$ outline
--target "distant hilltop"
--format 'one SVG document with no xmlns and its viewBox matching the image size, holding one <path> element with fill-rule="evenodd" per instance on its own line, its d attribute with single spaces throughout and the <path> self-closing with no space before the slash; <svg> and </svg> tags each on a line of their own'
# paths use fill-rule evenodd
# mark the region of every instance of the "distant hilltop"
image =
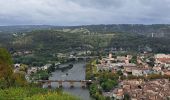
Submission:
<svg viewBox="0 0 170 100">
<path fill-rule="evenodd" d="M 170 32 L 170 24 L 154 24 L 150 25 L 136 24 L 112 24 L 104 25 L 106 24 L 102 24 L 98 25 L 88 25 L 72 26 L 63 26 L 47 25 L 23 25 L 7 26 L 0 26 L 0 31 L 1 33 L 8 32 L 6 33 L 23 32 L 29 32 L 35 30 L 55 30 L 72 29 L 86 29 L 90 31 L 91 32 L 98 32 L 102 33 L 115 32 L 119 32 L 134 33 L 143 34 L 147 35 L 151 37 L 158 36 L 156 37 L 161 37 L 165 35 L 163 34 L 169 34 Z"/>
</svg>

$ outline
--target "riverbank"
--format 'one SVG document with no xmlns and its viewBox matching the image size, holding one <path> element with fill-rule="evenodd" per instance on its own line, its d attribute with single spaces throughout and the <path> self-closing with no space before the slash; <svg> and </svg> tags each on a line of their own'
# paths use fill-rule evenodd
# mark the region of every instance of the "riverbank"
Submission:
<svg viewBox="0 0 170 100">
<path fill-rule="evenodd" d="M 113 73 L 109 71 L 102 72 L 98 72 L 97 70 L 97 66 L 98 60 L 95 59 L 91 61 L 86 65 L 86 80 L 91 80 L 96 82 L 92 84 L 89 87 L 90 96 L 97 100 L 105 100 L 109 99 L 110 100 L 110 99 L 109 95 L 108 97 L 103 95 L 105 92 L 109 92 L 112 88 L 117 86 L 118 84 L 118 80 L 119 76 L 118 73 Z"/>
<path fill-rule="evenodd" d="M 70 69 L 63 72 L 61 70 L 57 70 L 54 72 L 52 72 L 52 76 L 48 79 L 51 80 L 85 80 L 85 76 L 86 62 L 82 61 L 77 61 L 79 62 L 74 62 L 73 65 L 74 66 Z M 82 88 L 80 83 L 74 83 L 74 88 L 70 88 L 70 84 L 68 83 L 63 83 L 62 86 L 63 84 L 63 88 L 62 88 L 64 92 L 67 92 L 80 98 L 83 100 L 91 100 L 91 99 L 88 88 Z M 51 82 L 51 87 L 53 88 L 57 88 L 58 86 L 58 84 L 54 82 L 52 84 Z M 64 63 L 66 64 L 62 64 L 62 66 L 65 66 L 69 64 L 70 63 Z"/>
</svg>

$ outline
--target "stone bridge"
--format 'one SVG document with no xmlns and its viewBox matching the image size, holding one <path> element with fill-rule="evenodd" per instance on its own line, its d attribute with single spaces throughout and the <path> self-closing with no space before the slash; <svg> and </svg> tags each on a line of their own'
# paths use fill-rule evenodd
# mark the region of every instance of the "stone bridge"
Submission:
<svg viewBox="0 0 170 100">
<path fill-rule="evenodd" d="M 83 89 L 84 88 L 88 85 L 86 84 L 90 84 L 94 82 L 91 80 L 38 80 L 37 82 L 41 84 L 41 85 L 46 84 L 47 84 L 48 87 L 51 88 L 51 83 L 55 83 L 54 82 L 58 83 L 58 87 L 61 87 L 59 88 L 63 87 L 63 83 L 69 83 L 71 88 L 74 87 L 74 83 L 80 83 Z"/>
<path fill-rule="evenodd" d="M 99 56 L 78 56 L 80 57 L 72 56 L 74 57 L 69 57 L 69 59 L 76 59 L 74 60 L 84 59 L 82 60 L 90 59 L 98 57 Z"/>
</svg>

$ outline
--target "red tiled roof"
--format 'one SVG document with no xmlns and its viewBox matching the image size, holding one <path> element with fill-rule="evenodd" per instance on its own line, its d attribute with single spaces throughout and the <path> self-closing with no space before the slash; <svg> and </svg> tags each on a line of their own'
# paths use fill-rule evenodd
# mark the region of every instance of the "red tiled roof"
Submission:
<svg viewBox="0 0 170 100">
<path fill-rule="evenodd" d="M 164 63 L 169 62 L 170 62 L 170 58 L 157 58 L 155 59 L 161 62 L 166 62 Z"/>
</svg>

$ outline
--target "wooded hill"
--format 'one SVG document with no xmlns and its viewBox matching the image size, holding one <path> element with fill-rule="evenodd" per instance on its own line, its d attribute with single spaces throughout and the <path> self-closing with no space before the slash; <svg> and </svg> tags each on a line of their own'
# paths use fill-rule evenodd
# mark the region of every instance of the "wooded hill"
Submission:
<svg viewBox="0 0 170 100">
<path fill-rule="evenodd" d="M 1 32 L 0 33 L 0 46 L 3 47 L 14 50 L 26 50 L 41 51 L 60 52 L 64 52 L 82 50 L 88 49 L 89 50 L 95 50 L 93 51 L 109 48 L 113 48 L 117 50 L 121 49 L 125 50 L 140 51 L 144 51 L 146 50 L 156 52 L 164 52 L 169 53 L 170 51 L 170 25 L 160 25 L 162 24 L 154 25 L 136 25 L 122 24 L 120 25 L 95 25 L 73 26 L 20 26 L 12 26 L 0 27 Z"/>
</svg>

